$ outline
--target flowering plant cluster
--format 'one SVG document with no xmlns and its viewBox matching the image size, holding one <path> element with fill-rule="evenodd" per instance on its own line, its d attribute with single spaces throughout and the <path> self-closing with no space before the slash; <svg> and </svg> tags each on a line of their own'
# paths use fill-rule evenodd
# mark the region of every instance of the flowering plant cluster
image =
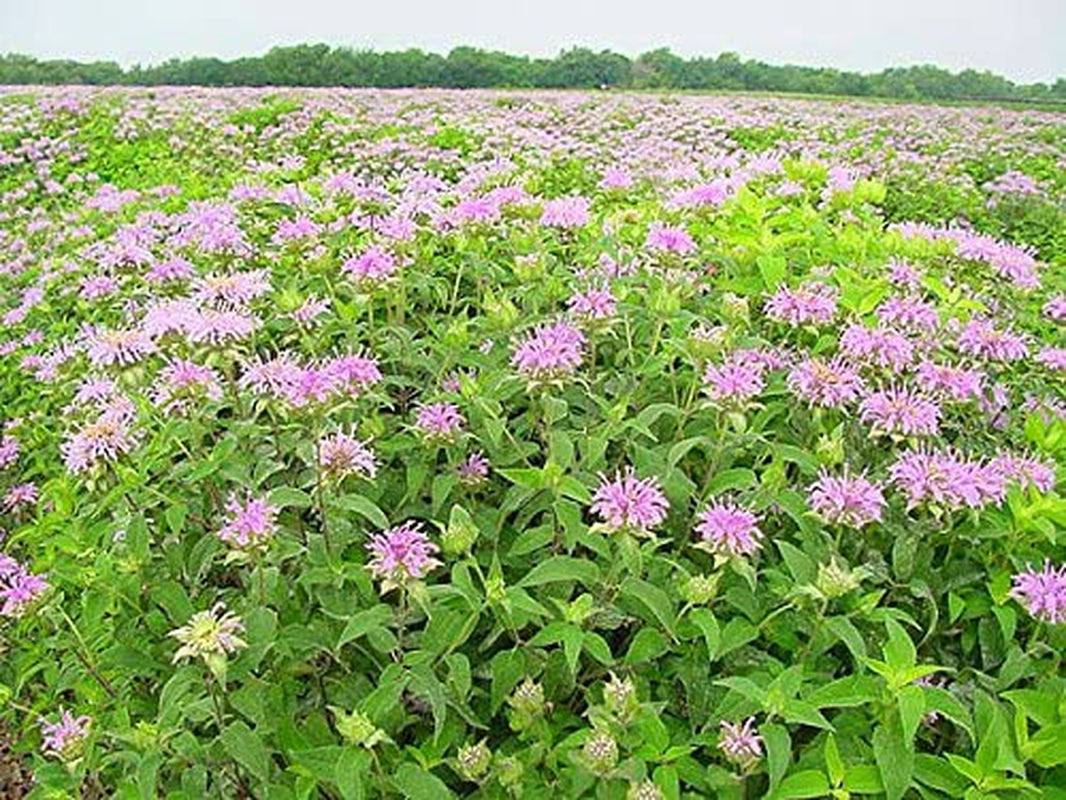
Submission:
<svg viewBox="0 0 1066 800">
<path fill-rule="evenodd" d="M 0 738 L 33 781 L 10 795 L 218 798 L 696 798 L 1061 798 L 1066 784 L 1066 502 L 1062 495 L 1066 442 L 1066 154 L 1060 118 L 1039 112 L 638 95 L 66 88 L 0 93 Z"/>
</svg>

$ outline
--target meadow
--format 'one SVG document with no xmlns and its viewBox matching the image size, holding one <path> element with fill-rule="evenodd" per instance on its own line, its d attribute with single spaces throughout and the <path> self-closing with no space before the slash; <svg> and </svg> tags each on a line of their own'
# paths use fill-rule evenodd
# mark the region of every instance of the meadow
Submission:
<svg viewBox="0 0 1066 800">
<path fill-rule="evenodd" d="M 1066 115 L 1038 111 L 752 97 L 566 92 L 0 88 L 0 796 L 7 798 L 629 798 L 1066 798 L 1066 499 Z"/>
</svg>

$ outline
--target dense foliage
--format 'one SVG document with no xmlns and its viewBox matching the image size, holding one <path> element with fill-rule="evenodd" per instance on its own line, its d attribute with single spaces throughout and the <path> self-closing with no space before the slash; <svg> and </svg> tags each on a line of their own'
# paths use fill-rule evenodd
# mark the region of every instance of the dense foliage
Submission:
<svg viewBox="0 0 1066 800">
<path fill-rule="evenodd" d="M 1017 84 L 997 74 L 969 69 L 955 73 L 930 65 L 889 68 L 871 75 L 826 68 L 768 64 L 727 51 L 715 57 L 682 58 L 663 47 L 632 59 L 620 53 L 577 47 L 565 50 L 553 59 L 535 58 L 469 47 L 455 47 L 445 56 L 416 49 L 382 52 L 316 44 L 276 47 L 264 55 L 228 60 L 206 57 L 174 59 L 155 65 L 124 69 L 114 62 L 42 61 L 30 56 L 14 54 L 0 56 L 0 84 L 180 85 L 187 86 L 294 86 L 496 88 L 608 88 L 758 91 L 936 100 L 1066 102 L 1066 76 L 1052 83 Z"/>
<path fill-rule="evenodd" d="M 1066 577 L 1061 469 L 1066 452 L 1066 270 L 1063 118 L 1031 112 L 622 94 L 62 89 L 0 97 L 0 796 L 159 798 L 725 797 L 1066 798 Z"/>
</svg>

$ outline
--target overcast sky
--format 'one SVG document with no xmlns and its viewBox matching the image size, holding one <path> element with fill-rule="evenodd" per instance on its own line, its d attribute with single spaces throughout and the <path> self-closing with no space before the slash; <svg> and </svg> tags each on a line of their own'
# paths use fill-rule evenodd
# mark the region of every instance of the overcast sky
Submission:
<svg viewBox="0 0 1066 800">
<path fill-rule="evenodd" d="M 0 52 L 18 52 L 44 57 L 115 60 L 124 65 L 156 62 L 174 56 L 210 55 L 226 58 L 263 53 L 274 45 L 321 41 L 360 48 L 395 49 L 413 46 L 442 53 L 459 43 L 539 56 L 552 56 L 561 48 L 577 44 L 612 49 L 632 55 L 664 45 L 685 56 L 733 51 L 769 62 L 835 66 L 844 69 L 875 71 L 891 65 L 933 63 L 953 69 L 988 69 L 1022 81 L 1047 81 L 1066 75 L 1066 0 L 625 0 L 0 0 Z"/>
</svg>

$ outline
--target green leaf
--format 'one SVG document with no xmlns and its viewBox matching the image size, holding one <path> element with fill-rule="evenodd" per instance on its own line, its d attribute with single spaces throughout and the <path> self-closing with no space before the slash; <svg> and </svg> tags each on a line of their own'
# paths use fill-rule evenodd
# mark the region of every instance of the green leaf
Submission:
<svg viewBox="0 0 1066 800">
<path fill-rule="evenodd" d="M 454 798 L 455 794 L 449 789 L 445 783 L 434 775 L 409 762 L 400 765 L 392 779 L 395 786 L 406 799 L 413 800 L 440 800 L 444 798 Z"/>
<path fill-rule="evenodd" d="M 516 468 L 514 469 L 504 469 L 498 470 L 499 474 L 509 481 L 523 488 L 534 490 L 544 489 L 546 485 L 544 472 L 540 469 L 522 468 Z"/>
<path fill-rule="evenodd" d="M 884 621 L 888 632 L 888 639 L 883 648 L 885 661 L 892 670 L 898 672 L 914 667 L 916 663 L 916 652 L 912 640 L 900 624 L 891 617 Z"/>
<path fill-rule="evenodd" d="M 270 505 L 280 508 L 290 507 L 303 508 L 309 508 L 312 504 L 312 498 L 308 493 L 296 488 L 288 487 L 278 487 L 270 491 L 268 497 Z"/>
<path fill-rule="evenodd" d="M 716 618 L 710 609 L 701 607 L 690 609 L 687 616 L 699 629 L 703 636 L 707 646 L 709 661 L 715 661 L 721 641 L 721 632 Z"/>
<path fill-rule="evenodd" d="M 378 604 L 372 608 L 359 612 L 352 617 L 346 625 L 337 642 L 336 649 L 340 649 L 347 643 L 365 635 L 374 629 L 384 627 L 392 618 L 392 609 L 384 604 Z"/>
<path fill-rule="evenodd" d="M 389 521 L 384 512 L 374 503 L 363 495 L 351 494 L 342 496 L 331 501 L 331 503 L 342 509 L 356 513 L 366 519 L 378 528 L 385 529 L 389 527 Z"/>
<path fill-rule="evenodd" d="M 592 562 L 566 556 L 554 556 L 538 564 L 519 582 L 518 586 L 527 587 L 565 581 L 575 581 L 593 589 L 598 584 L 600 573 L 598 566 Z"/>
<path fill-rule="evenodd" d="M 791 740 L 787 729 L 782 725 L 774 723 L 760 725 L 759 732 L 765 742 L 771 792 L 775 789 L 787 771 L 791 760 Z"/>
<path fill-rule="evenodd" d="M 844 764 L 840 755 L 835 735 L 830 732 L 827 736 L 824 750 L 824 754 L 827 770 L 831 784 L 835 787 L 841 786 L 846 776 L 846 772 Z"/>
<path fill-rule="evenodd" d="M 899 710 L 904 744 L 912 752 L 914 748 L 913 740 L 918 727 L 926 710 L 926 703 L 922 687 L 912 684 L 901 688 L 897 694 L 897 699 Z"/>
<path fill-rule="evenodd" d="M 887 723 L 881 723 L 875 728 L 872 741 L 875 758 L 881 777 L 887 800 L 901 800 L 911 784 L 914 770 L 914 752 L 905 743 L 898 715 L 893 714 Z"/>
<path fill-rule="evenodd" d="M 788 271 L 786 259 L 781 256 L 773 255 L 762 255 L 755 260 L 766 291 L 773 292 L 785 281 Z"/>
<path fill-rule="evenodd" d="M 366 793 L 363 780 L 372 764 L 371 756 L 365 749 L 350 746 L 343 749 L 335 767 L 335 781 L 343 800 L 362 800 L 366 797 Z"/>
<path fill-rule="evenodd" d="M 825 798 L 829 793 L 829 784 L 824 773 L 817 770 L 806 770 L 789 775 L 783 780 L 776 793 L 770 795 L 777 800 L 789 800 L 793 798 Z"/>
<path fill-rule="evenodd" d="M 849 768 L 843 782 L 843 787 L 845 791 L 855 794 L 882 794 L 884 789 L 878 768 L 874 765 L 860 764 Z"/>
<path fill-rule="evenodd" d="M 675 627 L 676 617 L 672 602 L 664 590 L 645 581 L 633 577 L 625 579 L 620 588 L 620 595 L 642 606 L 650 611 L 654 618 L 672 637 L 676 639 Z"/>
<path fill-rule="evenodd" d="M 732 468 L 716 473 L 708 485 L 708 494 L 712 496 L 727 492 L 747 490 L 756 486 L 758 482 L 756 474 L 749 468 Z"/>
<path fill-rule="evenodd" d="M 257 735 L 241 720 L 228 725 L 221 735 L 220 739 L 227 754 L 250 773 L 263 782 L 267 782 L 270 776 L 272 759 L 269 751 Z"/>
</svg>

